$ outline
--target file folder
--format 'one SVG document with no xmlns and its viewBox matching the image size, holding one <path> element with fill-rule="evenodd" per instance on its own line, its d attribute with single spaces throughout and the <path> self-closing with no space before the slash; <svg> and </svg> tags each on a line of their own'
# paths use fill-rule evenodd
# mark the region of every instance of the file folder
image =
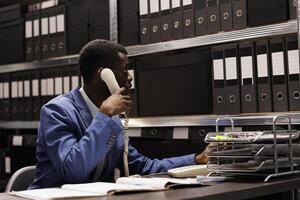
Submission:
<svg viewBox="0 0 300 200">
<path fill-rule="evenodd" d="M 33 18 L 31 14 L 32 13 L 27 13 L 25 17 L 25 60 L 28 61 L 32 61 L 34 59 L 33 48 Z"/>
<path fill-rule="evenodd" d="M 207 23 L 208 19 L 207 12 L 207 0 L 193 0 L 193 2 L 195 13 L 195 29 L 196 35 L 206 35 L 207 33 Z"/>
<path fill-rule="evenodd" d="M 23 73 L 25 72 L 19 72 L 18 89 L 18 113 L 17 120 L 22 121 L 24 120 L 24 107 L 25 109 L 24 102 L 24 90 Z"/>
<path fill-rule="evenodd" d="M 90 1 L 86 0 L 71 0 L 73 1 L 65 0 L 60 0 L 59 3 L 61 5 L 65 5 L 67 10 L 66 14 L 67 23 L 64 25 L 66 25 L 67 35 L 67 54 L 78 54 L 83 46 L 89 41 L 89 37 L 88 28 L 89 23 L 88 19 L 89 19 L 88 13 L 89 5 Z"/>
<path fill-rule="evenodd" d="M 3 83 L 3 95 L 2 104 L 3 114 L 4 115 L 0 116 L 2 119 L 3 120 L 7 121 L 10 120 L 11 107 L 10 102 L 10 77 L 9 73 L 4 73 L 6 74 L 2 74 L 1 80 Z"/>
<path fill-rule="evenodd" d="M 74 65 L 76 66 L 71 66 L 71 90 L 76 88 L 80 86 L 80 74 L 78 66 Z"/>
<path fill-rule="evenodd" d="M 56 46 L 56 56 L 63 56 L 67 54 L 66 35 L 65 18 L 65 7 L 63 6 L 57 6 L 59 7 L 55 7 L 55 9 L 54 13 L 56 13 L 56 43 L 57 41 Z"/>
<path fill-rule="evenodd" d="M 225 96 L 226 98 L 226 102 L 227 114 L 236 114 L 241 112 L 240 90 L 240 71 L 238 65 L 238 52 L 237 45 L 235 44 L 229 44 L 224 47 L 225 65 L 225 82 L 226 92 Z"/>
<path fill-rule="evenodd" d="M 32 105 L 32 120 L 39 120 L 40 116 L 40 110 L 41 106 L 40 97 L 40 74 L 38 70 L 35 70 L 31 71 L 31 87 Z"/>
<path fill-rule="evenodd" d="M 3 86 L 2 77 L 0 73 L 0 120 L 2 120 L 4 110 L 4 106 L 2 105 L 4 97 L 3 96 Z"/>
<path fill-rule="evenodd" d="M 297 6 L 297 0 L 289 0 L 289 18 L 290 20 L 298 18 L 297 17 L 297 10 L 296 12 Z"/>
<path fill-rule="evenodd" d="M 20 78 L 18 73 L 12 73 L 11 76 L 10 81 L 11 87 L 10 85 L 11 92 L 10 90 L 11 98 L 11 117 L 10 119 L 14 121 L 18 120 L 18 110 L 19 106 L 18 91 L 18 84 L 19 78 Z"/>
<path fill-rule="evenodd" d="M 219 0 L 220 10 L 220 15 L 221 31 L 229 31 L 233 29 L 233 25 L 232 8 L 232 0 Z"/>
<path fill-rule="evenodd" d="M 220 32 L 220 18 L 219 5 L 219 1 L 217 0 L 207 0 L 207 7 L 208 25 L 208 34 L 211 34 Z"/>
<path fill-rule="evenodd" d="M 124 45 L 126 46 L 139 44 L 139 15 L 137 14 L 139 11 L 139 0 L 129 0 L 131 1 L 125 0 L 119 0 L 118 3 L 118 33 L 118 37 L 119 43 Z M 165 1 L 169 3 L 169 0 Z"/>
<path fill-rule="evenodd" d="M 182 13 L 181 4 L 180 0 L 171 0 L 171 4 L 172 20 L 172 38 L 175 39 L 182 39 L 183 37 L 182 17 Z"/>
<path fill-rule="evenodd" d="M 39 10 L 32 13 L 34 19 L 33 22 L 33 32 L 34 50 L 34 59 L 37 60 L 41 59 L 42 57 L 41 44 L 42 46 L 41 40 L 40 23 L 40 12 Z"/>
<path fill-rule="evenodd" d="M 170 0 L 160 0 L 160 5 L 161 23 L 161 41 L 168 41 L 172 39 L 172 18 L 171 13 Z"/>
<path fill-rule="evenodd" d="M 289 35 L 291 36 L 286 36 L 286 46 L 288 65 L 288 75 L 289 105 L 289 110 L 292 111 L 300 111 L 300 79 L 299 81 L 300 74 L 299 69 L 300 71 L 299 62 L 299 57 L 298 42 L 297 35 Z"/>
<path fill-rule="evenodd" d="M 22 73 L 23 75 L 23 79 L 24 97 L 24 119 L 25 121 L 29 121 L 32 120 L 32 106 L 31 89 L 30 83 L 31 81 L 31 73 L 30 71 L 26 71 Z"/>
<path fill-rule="evenodd" d="M 158 0 L 149 0 L 150 6 L 150 22 L 151 32 L 150 36 L 151 40 L 151 43 L 156 43 L 160 41 L 160 34 L 161 30 L 160 23 L 160 16 L 159 5 L 160 1 Z"/>
<path fill-rule="evenodd" d="M 62 69 L 63 85 L 63 93 L 65 93 L 69 92 L 71 87 L 70 88 L 71 84 L 71 70 L 70 72 L 71 68 L 69 67 L 63 67 Z"/>
<path fill-rule="evenodd" d="M 269 50 L 268 41 L 266 40 L 260 40 L 256 42 L 256 46 L 257 74 L 257 87 L 258 95 L 257 93 L 258 101 L 258 111 L 261 112 L 272 112 L 272 101 L 273 95 L 272 97 L 271 83 L 272 79 L 271 78 L 271 73 L 270 69 L 271 69 L 269 61 Z"/>
<path fill-rule="evenodd" d="M 243 29 L 247 27 L 247 9 L 246 0 L 232 0 L 233 16 L 233 29 L 237 30 L 239 29 Z"/>
<path fill-rule="evenodd" d="M 48 15 L 49 17 L 48 10 L 41 10 L 41 20 L 40 18 L 41 24 L 41 31 L 42 49 L 42 58 L 45 59 L 49 58 L 49 20 Z"/>
<path fill-rule="evenodd" d="M 142 44 L 146 44 L 150 43 L 151 39 L 150 38 L 150 31 L 151 33 L 150 26 L 150 20 L 149 11 L 150 11 L 149 7 L 148 0 L 139 0 L 139 8 L 140 26 L 140 43 Z"/>
<path fill-rule="evenodd" d="M 272 72 L 272 77 L 273 99 L 273 107 L 275 112 L 286 111 L 288 111 L 288 99 L 287 86 L 286 67 L 284 43 L 283 38 L 273 38 L 275 39 L 270 39 L 270 50 L 271 54 Z"/>
<path fill-rule="evenodd" d="M 255 61 L 254 50 L 253 43 L 251 42 L 245 42 L 239 44 L 240 65 L 241 77 L 241 92 L 242 112 L 245 113 L 254 113 L 258 112 L 257 105 L 257 97 L 256 92 L 257 94 L 256 81 L 256 73 L 255 68 L 256 66 L 254 65 Z"/>
<path fill-rule="evenodd" d="M 213 113 L 216 114 L 226 114 L 225 86 L 225 80 L 224 59 L 224 51 L 223 47 L 213 47 L 212 50 L 213 70 Z"/>
<path fill-rule="evenodd" d="M 182 11 L 183 23 L 182 21 L 183 27 L 183 37 L 186 38 L 194 37 L 195 36 L 194 19 L 194 12 L 192 0 L 181 0 L 182 2 Z"/>
<path fill-rule="evenodd" d="M 110 0 L 101 0 L 103 1 L 95 0 L 90 0 L 88 1 L 89 7 L 88 15 L 89 23 L 89 40 L 92 40 L 100 38 L 108 40 L 110 40 L 110 17 L 109 12 L 110 8 L 109 3 Z"/>
<path fill-rule="evenodd" d="M 57 31 L 57 25 L 56 23 L 57 19 L 56 15 L 52 14 L 52 16 L 50 13 L 49 18 L 49 57 L 56 57 L 57 55 L 57 39 L 56 35 Z"/>
</svg>

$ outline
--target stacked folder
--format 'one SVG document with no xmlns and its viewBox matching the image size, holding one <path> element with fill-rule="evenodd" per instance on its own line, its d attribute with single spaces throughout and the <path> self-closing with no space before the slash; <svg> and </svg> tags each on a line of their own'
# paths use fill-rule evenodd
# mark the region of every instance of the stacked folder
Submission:
<svg viewBox="0 0 300 200">
<path fill-rule="evenodd" d="M 44 8 L 42 3 L 41 9 L 37 9 L 33 11 L 26 13 L 25 20 L 25 42 L 26 40 L 25 46 L 26 60 L 29 61 L 41 59 L 46 59 L 52 57 L 62 56 L 67 54 L 66 40 L 65 13 L 66 13 L 65 6 L 62 5 L 58 6 L 52 6 Z"/>
<path fill-rule="evenodd" d="M 248 41 L 237 44 L 230 44 L 212 48 L 213 72 L 213 90 L 214 114 L 222 114 L 267 112 L 300 111 L 300 94 L 299 90 L 300 86 L 299 77 L 299 56 L 297 35 L 294 34 L 283 37 L 277 37 L 255 41 Z"/>
</svg>

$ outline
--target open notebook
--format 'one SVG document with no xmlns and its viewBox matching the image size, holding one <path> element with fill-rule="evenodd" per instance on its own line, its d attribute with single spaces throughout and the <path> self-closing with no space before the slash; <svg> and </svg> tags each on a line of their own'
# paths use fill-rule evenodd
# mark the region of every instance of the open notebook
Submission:
<svg viewBox="0 0 300 200">
<path fill-rule="evenodd" d="M 99 196 L 105 196 L 115 194 L 115 193 L 130 192 L 153 191 L 166 190 L 172 187 L 185 185 L 189 186 L 194 185 L 201 185 L 195 178 L 193 179 L 185 179 L 163 178 L 144 178 L 122 177 L 117 179 L 116 183 L 97 182 L 93 183 L 77 184 L 66 184 L 59 188 L 51 188 L 30 190 L 20 191 L 16 191 L 10 192 L 10 194 L 27 198 L 31 199 L 42 200 L 50 200 L 66 198 L 86 197 Z"/>
</svg>

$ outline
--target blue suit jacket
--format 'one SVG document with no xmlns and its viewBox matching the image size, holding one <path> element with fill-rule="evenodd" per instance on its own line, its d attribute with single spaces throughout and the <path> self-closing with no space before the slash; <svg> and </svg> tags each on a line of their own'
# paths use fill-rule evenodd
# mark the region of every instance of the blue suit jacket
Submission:
<svg viewBox="0 0 300 200">
<path fill-rule="evenodd" d="M 52 187 L 56 187 L 66 183 L 80 183 L 91 182 L 98 163 L 107 156 L 107 166 L 101 178 L 104 182 L 113 180 L 114 172 L 114 168 L 118 168 L 123 174 L 123 152 L 124 146 L 122 134 L 123 128 L 121 121 L 117 116 L 111 118 L 100 112 L 93 118 L 87 106 L 80 93 L 78 87 L 67 94 L 59 96 L 52 100 L 42 107 L 39 127 L 38 131 L 37 148 L 36 156 L 37 160 L 37 168 L 34 181 L 29 189 Z M 128 157 L 130 174 L 147 174 L 165 171 L 171 168 L 187 165 L 194 164 L 194 154 L 166 159 L 160 160 L 156 159 L 152 160 L 142 155 L 133 147 L 129 145 L 129 153 Z"/>
</svg>

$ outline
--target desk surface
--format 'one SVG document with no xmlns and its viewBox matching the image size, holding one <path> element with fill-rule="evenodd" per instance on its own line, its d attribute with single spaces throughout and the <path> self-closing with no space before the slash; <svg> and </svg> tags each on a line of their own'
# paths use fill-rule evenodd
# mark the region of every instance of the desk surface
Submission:
<svg viewBox="0 0 300 200">
<path fill-rule="evenodd" d="M 264 183 L 263 180 L 247 180 L 233 181 L 227 182 L 212 186 L 202 186 L 198 187 L 177 189 L 166 191 L 152 192 L 148 192 L 129 194 L 122 194 L 113 196 L 105 197 L 81 198 L 79 199 L 94 200 L 136 200 L 141 199 L 145 200 L 162 199 L 162 200 L 169 199 L 185 199 L 214 200 L 223 200 L 227 199 L 234 200 L 239 200 L 257 197 L 264 196 L 287 191 L 297 188 L 300 188 L 300 176 L 293 175 L 289 177 L 272 179 L 269 183 Z M 5 193 L 0 193 L 0 200 L 23 200 L 24 198 L 17 197 L 9 195 Z"/>
</svg>

